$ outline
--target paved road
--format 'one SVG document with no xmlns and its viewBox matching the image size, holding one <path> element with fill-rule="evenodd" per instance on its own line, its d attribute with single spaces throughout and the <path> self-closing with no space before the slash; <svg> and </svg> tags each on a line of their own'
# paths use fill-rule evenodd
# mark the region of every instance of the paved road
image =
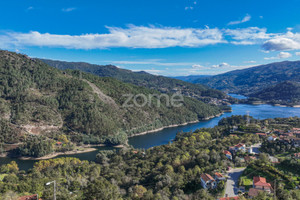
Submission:
<svg viewBox="0 0 300 200">
<path fill-rule="evenodd" d="M 228 178 L 226 183 L 226 187 L 224 196 L 225 198 L 227 193 L 228 197 L 233 197 L 238 195 L 238 180 L 241 175 L 245 169 L 246 168 L 237 168 L 233 169 L 232 168 L 229 172 L 228 170 Z"/>
</svg>

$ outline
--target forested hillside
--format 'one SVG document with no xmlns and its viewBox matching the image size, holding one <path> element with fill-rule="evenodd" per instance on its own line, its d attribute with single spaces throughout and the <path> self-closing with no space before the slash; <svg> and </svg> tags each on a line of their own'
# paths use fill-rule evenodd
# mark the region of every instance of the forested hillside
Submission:
<svg viewBox="0 0 300 200">
<path fill-rule="evenodd" d="M 268 87 L 272 86 L 285 81 L 291 81 L 300 82 L 300 61 L 285 61 L 283 62 L 273 63 L 249 68 L 240 70 L 237 70 L 214 76 L 209 77 L 199 78 L 193 82 L 196 83 L 204 84 L 210 87 L 224 91 L 232 93 L 242 94 L 247 95 L 251 93 L 257 92 Z"/>
<path fill-rule="evenodd" d="M 195 99 L 184 97 L 183 106 L 177 107 L 169 106 L 166 98 L 162 98 L 160 106 L 158 97 L 153 97 L 146 100 L 142 98 L 135 99 L 140 105 L 147 101 L 149 102 L 142 107 L 132 106 L 123 107 L 127 98 L 125 95 L 130 94 L 135 95 L 142 94 L 147 97 L 153 94 L 160 95 L 160 92 L 122 82 L 112 78 L 100 77 L 87 73 L 71 70 L 63 71 L 53 68 L 38 60 L 32 59 L 27 56 L 6 51 L 0 51 L 0 143 L 12 143 L 23 142 L 23 154 L 37 157 L 42 156 L 52 151 L 51 143 L 63 140 L 67 148 L 70 143 L 97 143 L 118 144 L 126 142 L 127 136 L 132 134 L 163 127 L 168 125 L 185 123 L 216 115 L 221 112 L 218 107 L 209 105 Z M 44 153 L 37 154 L 38 150 Z M 63 134 L 66 138 L 60 138 Z"/>
<path fill-rule="evenodd" d="M 286 81 L 281 83 L 274 85 L 276 86 L 271 86 L 260 91 L 252 94 L 251 93 L 250 97 L 254 97 L 259 99 L 265 101 L 272 103 L 287 104 L 292 104 L 290 105 L 296 104 L 300 105 L 300 83 L 298 82 L 296 82 Z"/>
<path fill-rule="evenodd" d="M 59 69 L 75 69 L 94 74 L 103 77 L 112 77 L 125 82 L 134 84 L 139 86 L 143 86 L 148 88 L 157 90 L 164 93 L 173 92 L 171 93 L 180 92 L 186 96 L 193 97 L 206 102 L 211 102 L 212 98 L 216 98 L 221 100 L 229 97 L 223 93 L 217 90 L 212 89 L 202 85 L 197 85 L 180 80 L 175 79 L 162 76 L 157 76 L 144 72 L 133 72 L 129 70 L 121 69 L 115 66 L 111 65 L 95 65 L 87 63 L 81 62 L 69 62 L 50 60 L 40 59 L 44 62 L 50 65 Z"/>
</svg>

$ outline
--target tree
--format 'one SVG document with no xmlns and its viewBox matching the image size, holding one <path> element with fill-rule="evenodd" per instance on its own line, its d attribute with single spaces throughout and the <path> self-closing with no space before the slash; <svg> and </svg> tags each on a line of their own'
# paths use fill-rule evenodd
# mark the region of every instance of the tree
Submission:
<svg viewBox="0 0 300 200">
<path fill-rule="evenodd" d="M 121 198 L 119 191 L 117 187 L 117 186 L 111 184 L 110 182 L 103 178 L 101 178 L 89 183 L 88 185 L 84 190 L 84 198 L 87 200 L 109 200 L 107 199 L 113 200 L 117 200 Z"/>
</svg>

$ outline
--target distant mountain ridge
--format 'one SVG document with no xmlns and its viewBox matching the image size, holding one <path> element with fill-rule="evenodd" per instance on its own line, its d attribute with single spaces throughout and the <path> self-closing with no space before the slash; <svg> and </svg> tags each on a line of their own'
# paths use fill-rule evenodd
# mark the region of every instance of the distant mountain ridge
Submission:
<svg viewBox="0 0 300 200">
<path fill-rule="evenodd" d="M 211 102 L 213 97 L 221 100 L 225 98 L 231 98 L 222 92 L 208 87 L 203 85 L 198 84 L 194 84 L 168 77 L 160 76 L 153 75 L 143 71 L 139 72 L 135 72 L 128 70 L 119 68 L 115 66 L 111 65 L 99 65 L 91 64 L 83 62 L 70 62 L 44 59 L 40 59 L 40 60 L 53 67 L 63 70 L 69 69 L 73 69 L 79 70 L 97 75 L 101 77 L 112 77 L 124 82 L 129 83 L 136 85 L 145 87 L 151 89 L 157 90 L 163 93 L 175 93 L 179 92 L 186 96 L 195 98 L 202 101 L 207 102 Z"/>
<path fill-rule="evenodd" d="M 171 77 L 169 78 L 174 78 L 180 80 L 192 83 L 196 80 L 200 78 L 209 77 L 213 75 L 190 75 L 188 76 L 179 76 Z"/>
<path fill-rule="evenodd" d="M 273 86 L 268 87 L 258 92 L 254 93 L 251 94 L 250 97 L 258 98 L 260 100 L 266 101 L 270 103 L 276 104 L 295 105 L 300 105 L 300 82 L 285 81 L 280 83 Z"/>
<path fill-rule="evenodd" d="M 285 81 L 289 81 L 300 82 L 300 61 L 285 61 L 263 65 L 258 66 L 240 70 L 236 70 L 232 71 L 222 74 L 209 77 L 199 78 L 193 82 L 203 84 L 216 89 L 231 93 L 241 94 L 248 95 L 259 91 L 268 87 L 272 86 Z"/>
</svg>

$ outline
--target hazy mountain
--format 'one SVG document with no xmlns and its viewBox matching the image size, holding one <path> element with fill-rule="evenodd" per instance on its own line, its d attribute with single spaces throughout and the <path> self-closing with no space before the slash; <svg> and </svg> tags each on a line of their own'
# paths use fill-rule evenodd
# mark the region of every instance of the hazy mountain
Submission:
<svg viewBox="0 0 300 200">
<path fill-rule="evenodd" d="M 285 62 L 280 62 L 263 65 L 240 70 L 237 70 L 218 75 L 207 77 L 199 78 L 193 82 L 196 83 L 204 84 L 210 87 L 224 91 L 232 93 L 244 94 L 247 95 L 251 93 L 257 92 L 268 87 L 273 86 L 279 83 L 286 81 L 291 81 L 300 82 L 300 61 L 283 61 Z"/>
<path fill-rule="evenodd" d="M 285 82 L 280 83 L 273 86 L 268 87 L 258 92 L 251 94 L 250 97 L 254 97 L 259 99 L 265 101 L 272 103 L 289 104 L 300 104 L 300 83 L 298 82 L 285 81 Z"/>
<path fill-rule="evenodd" d="M 170 77 L 173 78 L 184 81 L 192 83 L 196 80 L 200 78 L 209 77 L 212 75 L 191 75 L 187 76 L 182 76 Z"/>
</svg>

